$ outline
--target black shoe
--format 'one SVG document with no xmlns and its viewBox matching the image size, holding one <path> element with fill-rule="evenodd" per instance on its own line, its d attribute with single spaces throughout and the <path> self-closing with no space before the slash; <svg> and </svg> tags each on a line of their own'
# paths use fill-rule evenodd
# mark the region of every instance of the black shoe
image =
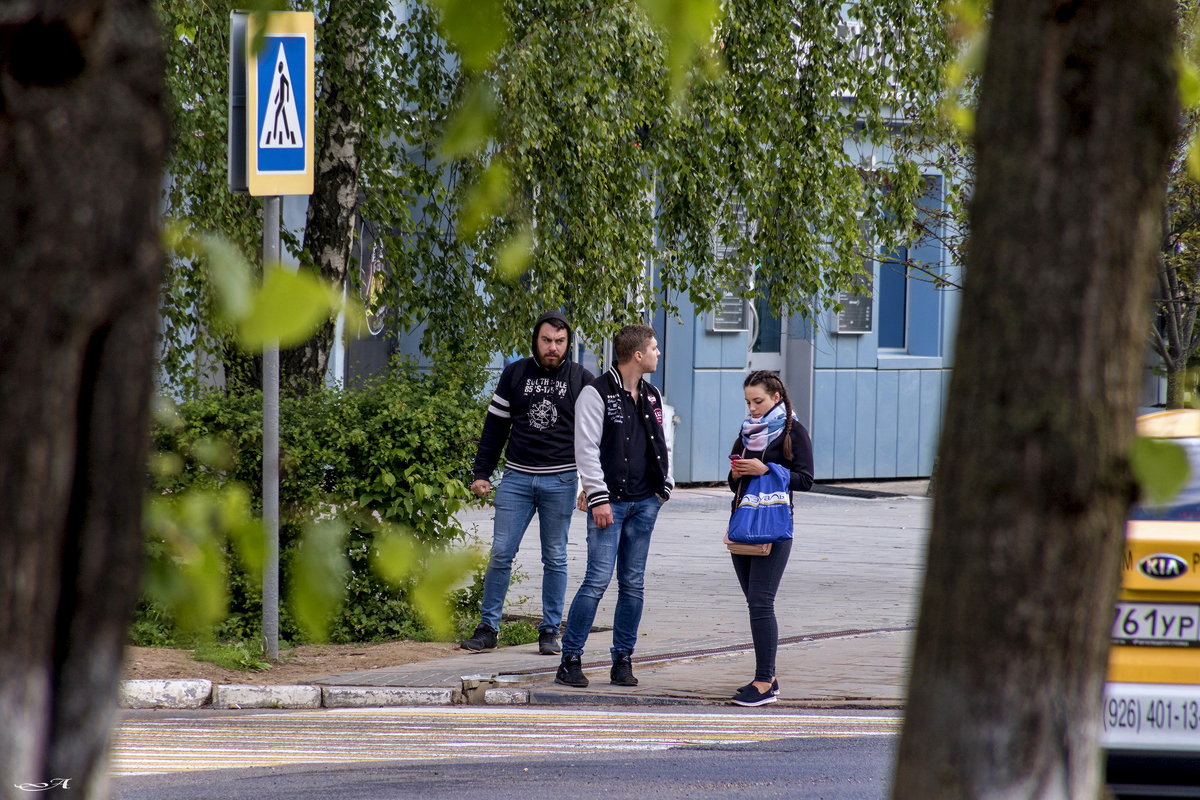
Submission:
<svg viewBox="0 0 1200 800">
<path fill-rule="evenodd" d="M 610 682 L 616 685 L 625 686 L 634 686 L 638 685 L 638 680 L 632 673 L 631 654 L 626 652 L 614 652 L 612 657 L 613 659 L 610 674 Z"/>
<path fill-rule="evenodd" d="M 778 699 L 772 688 L 764 692 L 760 692 L 753 684 L 749 684 L 738 691 L 731 699 L 734 704 L 751 707 L 763 705 L 774 702 Z"/>
<path fill-rule="evenodd" d="M 471 637 L 459 644 L 462 649 L 477 652 L 496 648 L 498 639 L 498 632 L 481 623 L 477 627 Z"/>
<path fill-rule="evenodd" d="M 588 686 L 589 681 L 582 671 L 582 656 L 576 656 L 564 655 L 556 674 L 555 683 L 580 688 Z"/>
<path fill-rule="evenodd" d="M 777 698 L 781 696 L 777 678 L 772 680 L 771 693 Z M 739 688 L 737 692 L 742 692 L 747 689 L 752 688 L 752 684 L 747 684 L 748 685 Z"/>
<path fill-rule="evenodd" d="M 540 655 L 555 655 L 561 653 L 561 643 L 557 631 L 550 629 L 544 629 L 539 632 L 538 646 Z"/>
</svg>

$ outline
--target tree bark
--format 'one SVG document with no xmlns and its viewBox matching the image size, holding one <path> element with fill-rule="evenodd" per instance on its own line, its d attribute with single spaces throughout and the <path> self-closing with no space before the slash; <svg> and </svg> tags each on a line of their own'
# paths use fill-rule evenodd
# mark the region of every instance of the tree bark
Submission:
<svg viewBox="0 0 1200 800">
<path fill-rule="evenodd" d="M 1178 409 L 1183 407 L 1182 400 L 1182 392 L 1181 371 L 1172 363 L 1165 364 L 1167 384 L 1166 391 L 1166 402 L 1165 404 L 1167 409 Z"/>
<path fill-rule="evenodd" d="M 309 201 L 303 248 L 314 261 L 323 277 L 336 286 L 345 286 L 354 234 L 360 181 L 360 144 L 363 118 L 361 83 L 368 54 L 366 48 L 368 33 L 362 26 L 379 24 L 378 15 L 364 16 L 359 0 L 331 0 L 328 18 L 322 28 L 322 36 L 334 44 L 323 49 L 330 62 L 324 65 L 318 96 L 322 98 L 319 147 L 315 167 L 314 192 Z M 329 321 L 302 345 L 281 353 L 281 369 L 285 384 L 296 391 L 323 386 L 333 341 L 334 327 Z"/>
<path fill-rule="evenodd" d="M 146 442 L 162 263 L 159 198 L 166 133 L 160 31 L 150 0 L 24 0 L 0 8 L 0 230 L 4 288 L 0 295 L 0 454 L 0 506 L 8 516 L 0 530 L 0 682 L 0 797 L 28 797 L 13 785 L 69 778 L 72 794 L 90 798 L 106 796 L 106 750 L 128 618 L 139 591 Z"/>
<path fill-rule="evenodd" d="M 944 479 L 933 501 L 933 522 L 912 674 L 893 790 L 897 798 L 1096 798 L 1102 783 L 1096 740 L 1123 526 L 1132 487 L 1127 461 L 1142 365 L 1168 150 L 1177 122 L 1172 3 L 1167 0 L 996 0 L 977 118 L 978 173 L 955 367 L 938 459 Z"/>
</svg>

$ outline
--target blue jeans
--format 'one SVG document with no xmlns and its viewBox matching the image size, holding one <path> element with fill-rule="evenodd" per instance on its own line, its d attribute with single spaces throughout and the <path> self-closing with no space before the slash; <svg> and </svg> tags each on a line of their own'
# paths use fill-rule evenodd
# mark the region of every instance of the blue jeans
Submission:
<svg viewBox="0 0 1200 800">
<path fill-rule="evenodd" d="M 538 629 L 558 632 L 562 619 L 567 579 L 567 544 L 569 527 L 576 500 L 576 471 L 547 475 L 537 475 L 507 470 L 496 490 L 493 543 L 484 581 L 480 621 L 494 630 L 499 630 L 504 601 L 510 584 L 512 563 L 535 511 L 538 515 L 543 569 L 542 598 L 542 622 Z"/>
<path fill-rule="evenodd" d="M 633 653 L 636 644 L 644 597 L 644 575 L 651 536 L 662 502 L 656 495 L 637 502 L 612 502 L 613 523 L 603 529 L 599 528 L 589 511 L 587 537 L 588 553 L 585 577 L 571 604 L 563 641 L 563 655 L 580 656 L 595 619 L 598 605 L 608 586 L 615 571 L 618 579 L 618 594 L 614 617 L 612 652 Z"/>
</svg>

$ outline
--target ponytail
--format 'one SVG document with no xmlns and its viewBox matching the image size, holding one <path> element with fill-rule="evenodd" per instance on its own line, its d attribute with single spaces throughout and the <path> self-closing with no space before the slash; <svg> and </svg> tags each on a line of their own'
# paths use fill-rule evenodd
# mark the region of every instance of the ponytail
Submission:
<svg viewBox="0 0 1200 800">
<path fill-rule="evenodd" d="M 745 389 L 751 386 L 761 386 L 768 394 L 778 394 L 785 406 L 786 415 L 785 426 L 783 432 L 783 452 L 786 459 L 791 460 L 793 456 L 791 436 L 793 425 L 793 408 L 786 387 L 777 372 L 765 370 L 758 370 L 749 374 L 743 383 Z"/>
</svg>

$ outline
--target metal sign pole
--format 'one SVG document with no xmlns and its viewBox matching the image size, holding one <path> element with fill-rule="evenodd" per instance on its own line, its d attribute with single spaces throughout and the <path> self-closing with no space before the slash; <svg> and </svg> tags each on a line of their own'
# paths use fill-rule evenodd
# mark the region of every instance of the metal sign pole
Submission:
<svg viewBox="0 0 1200 800">
<path fill-rule="evenodd" d="M 263 270 L 280 266 L 281 201 L 284 195 L 312 195 L 314 182 L 315 20 L 311 12 L 253 13 L 230 11 L 229 138 L 228 182 L 230 191 L 263 197 Z M 279 660 L 279 350 L 277 341 L 263 350 L 263 410 L 262 511 L 265 540 L 264 572 L 262 589 L 264 650 L 268 660 Z M 260 51 L 250 45 L 255 41 L 263 42 Z"/>
<path fill-rule="evenodd" d="M 277 662 L 279 655 L 279 373 L 280 369 L 278 344 L 271 344 L 263 351 L 263 520 L 266 539 L 262 595 L 263 605 L 263 633 L 267 659 Z M 263 269 L 276 268 L 280 262 L 281 196 L 264 197 L 263 226 Z"/>
</svg>

